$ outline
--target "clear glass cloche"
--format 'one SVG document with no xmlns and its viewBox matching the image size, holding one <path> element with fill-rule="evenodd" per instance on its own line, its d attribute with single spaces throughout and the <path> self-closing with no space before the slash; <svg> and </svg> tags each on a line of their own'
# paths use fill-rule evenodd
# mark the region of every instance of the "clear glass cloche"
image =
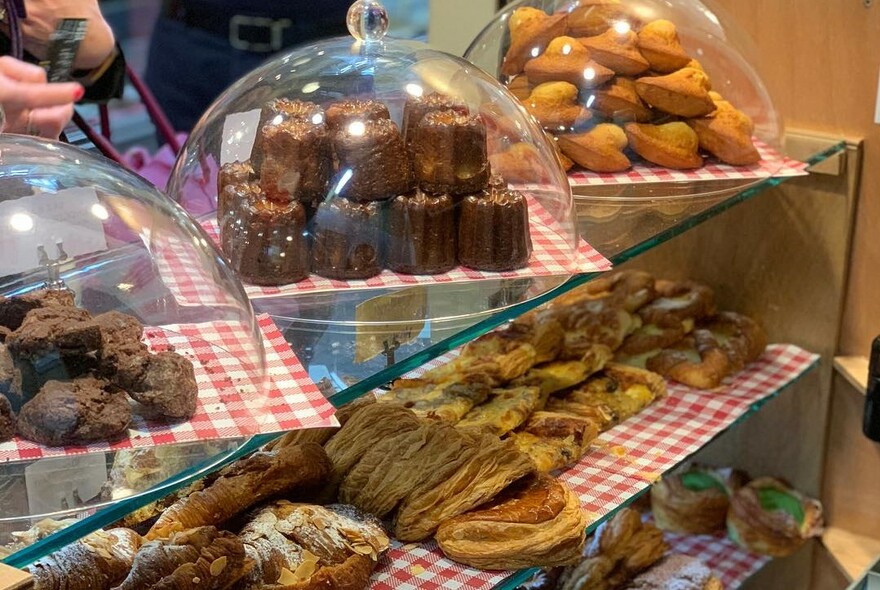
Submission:
<svg viewBox="0 0 880 590">
<path fill-rule="evenodd" d="M 145 181 L 108 160 L 69 145 L 30 137 L 2 134 L 0 142 L 0 484 L 0 545 L 6 545 L 8 531 L 21 531 L 43 518 L 73 516 L 120 497 L 107 487 L 110 468 L 121 454 L 162 448 L 162 469 L 153 464 L 152 484 L 227 448 L 231 431 L 236 438 L 259 432 L 270 404 L 263 339 L 257 319 L 238 279 L 205 233 L 185 211 Z M 143 489 L 136 484 L 126 495 Z"/>
<path fill-rule="evenodd" d="M 359 325 L 452 319 L 488 313 L 550 290 L 580 269 L 571 191 L 549 138 L 501 83 L 469 62 L 420 43 L 387 38 L 388 14 L 377 1 L 359 0 L 348 13 L 350 36 L 317 42 L 275 58 L 228 88 L 199 120 L 176 163 L 168 185 L 167 194 L 194 213 L 204 213 L 203 223 L 210 228 L 258 307 L 271 297 L 274 314 L 336 326 L 349 322 L 352 335 Z M 405 312 L 395 305 L 379 316 L 355 312 L 363 301 L 414 286 L 425 287 L 427 302 Z M 509 147 L 516 145 L 517 157 L 511 157 Z"/>
</svg>

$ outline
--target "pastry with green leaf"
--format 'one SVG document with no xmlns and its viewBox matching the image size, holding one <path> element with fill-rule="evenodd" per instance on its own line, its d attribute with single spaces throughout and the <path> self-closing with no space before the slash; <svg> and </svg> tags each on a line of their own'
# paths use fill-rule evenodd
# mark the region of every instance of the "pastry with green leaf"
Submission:
<svg viewBox="0 0 880 590">
<path fill-rule="evenodd" d="M 651 506 L 657 526 L 663 530 L 689 534 L 711 534 L 724 531 L 731 494 L 741 487 L 746 481 L 744 473 L 728 468 L 715 468 L 697 465 L 691 465 L 682 470 L 664 477 L 654 485 L 651 491 Z"/>
<path fill-rule="evenodd" d="M 727 518 L 728 535 L 736 543 L 753 552 L 779 557 L 790 555 L 802 546 L 807 539 L 821 534 L 823 525 L 822 506 L 819 501 L 809 498 L 777 479 L 766 477 L 754 480 L 733 495 Z"/>
</svg>

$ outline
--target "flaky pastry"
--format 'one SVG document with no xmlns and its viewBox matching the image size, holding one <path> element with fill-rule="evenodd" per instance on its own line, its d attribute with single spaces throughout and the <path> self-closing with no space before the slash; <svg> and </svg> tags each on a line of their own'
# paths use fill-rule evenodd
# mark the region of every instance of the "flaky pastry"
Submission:
<svg viewBox="0 0 880 590">
<path fill-rule="evenodd" d="M 754 126 L 750 118 L 726 100 L 714 101 L 716 107 L 715 111 L 701 118 L 693 119 L 687 122 L 695 131 L 699 139 L 700 147 L 710 153 L 723 162 L 737 166 L 746 166 L 755 164 L 760 161 L 761 157 L 752 140 Z"/>
<path fill-rule="evenodd" d="M 443 553 L 452 560 L 480 569 L 501 570 L 567 565 L 578 561 L 584 544 L 587 519 L 581 508 L 577 495 L 561 482 L 548 475 L 536 475 L 513 485 L 487 505 L 443 522 L 437 530 L 436 539 Z"/>
<path fill-rule="evenodd" d="M 615 355 L 615 359 L 627 359 L 620 362 L 644 368 L 644 363 L 639 364 L 639 361 L 632 361 L 632 357 L 637 357 L 652 352 L 658 352 L 662 349 L 679 343 L 686 335 L 684 326 L 679 323 L 673 323 L 669 325 L 642 324 L 639 328 L 627 337 Z"/>
<path fill-rule="evenodd" d="M 563 308 L 554 308 L 555 316 L 562 324 L 565 330 L 563 349 L 560 358 L 580 360 L 591 354 L 597 358 L 610 358 L 621 345 L 625 338 L 639 326 L 639 318 L 619 307 L 609 298 L 588 300 Z"/>
<path fill-rule="evenodd" d="M 601 299 L 607 299 L 611 305 L 622 308 L 628 312 L 633 313 L 653 300 L 656 295 L 654 285 L 655 281 L 652 275 L 644 271 L 634 270 L 621 270 L 605 273 L 599 277 L 589 282 L 579 286 L 561 295 L 550 302 L 549 308 L 562 308 L 588 300 Z"/>
<path fill-rule="evenodd" d="M 621 590 L 665 590 L 673 588 L 677 590 L 723 590 L 723 585 L 707 566 L 694 557 L 678 554 L 673 554 L 664 558 L 650 569 L 637 576 L 630 582 L 621 588 Z"/>
<path fill-rule="evenodd" d="M 314 442 L 322 445 L 326 444 L 339 429 L 339 427 L 327 427 L 325 428 L 310 428 L 293 430 L 266 445 L 263 450 L 271 451 L 282 447 L 310 442 Z M 337 409 L 334 416 L 342 427 L 353 414 L 362 407 L 376 403 L 376 397 L 372 394 L 367 394 Z"/>
<path fill-rule="evenodd" d="M 532 414 L 524 425 L 511 436 L 518 448 L 530 456 L 535 463 L 539 472 L 545 473 L 568 467 L 578 462 L 588 451 L 591 443 L 598 435 L 599 425 L 593 420 L 575 415 L 544 411 L 537 411 Z"/>
<path fill-rule="evenodd" d="M 621 75 L 634 76 L 641 74 L 649 69 L 650 65 L 638 49 L 638 35 L 633 31 L 628 29 L 621 32 L 612 27 L 600 35 L 578 39 L 589 51 L 593 60 Z"/>
<path fill-rule="evenodd" d="M 703 160 L 698 151 L 699 142 L 695 132 L 684 122 L 672 122 L 660 125 L 633 123 L 626 124 L 624 128 L 631 148 L 640 156 L 648 161 L 669 168 L 680 169 L 700 168 L 703 164 Z"/>
<path fill-rule="evenodd" d="M 672 72 L 686 66 L 691 59 L 682 47 L 675 25 L 668 20 L 658 19 L 645 24 L 638 33 L 638 40 L 641 53 L 647 60 L 654 71 L 665 73 Z"/>
<path fill-rule="evenodd" d="M 142 538 L 133 531 L 123 528 L 116 528 L 105 531 L 97 531 L 30 565 L 26 569 L 34 578 L 35 588 L 41 590 L 108 590 L 115 587 L 127 577 L 142 542 Z"/>
<path fill-rule="evenodd" d="M 683 68 L 663 76 L 647 76 L 639 78 L 635 81 L 636 90 L 641 98 L 648 104 L 661 111 L 670 114 L 688 118 L 705 116 L 717 109 L 710 95 L 711 85 L 708 77 L 703 71 L 691 68 Z"/>
<path fill-rule="evenodd" d="M 732 366 L 727 356 L 712 333 L 704 329 L 695 329 L 692 334 L 674 346 L 664 349 L 655 356 L 647 359 L 646 368 L 674 381 L 699 389 L 713 389 L 720 386 L 724 378 L 731 373 Z"/>
<path fill-rule="evenodd" d="M 549 395 L 571 388 L 586 380 L 589 376 L 603 368 L 608 359 L 604 357 L 600 358 L 591 357 L 587 359 L 577 360 L 557 361 L 536 366 L 521 377 L 511 382 L 511 386 L 530 386 L 539 388 L 544 403 Z M 593 362 L 594 359 L 600 362 Z"/>
<path fill-rule="evenodd" d="M 651 509 L 658 529 L 688 534 L 713 534 L 724 530 L 729 504 L 729 496 L 746 482 L 742 473 L 731 469 L 721 469 L 692 465 L 683 470 L 664 476 L 651 487 Z"/>
<path fill-rule="evenodd" d="M 552 358 L 559 347 L 560 327 L 547 326 L 546 330 L 536 327 L 528 331 L 512 330 L 500 330 L 488 333 L 470 342 L 463 348 L 460 356 L 438 368 L 423 373 L 423 379 L 437 381 L 446 380 L 464 375 L 486 375 L 493 385 L 501 385 L 523 374 L 538 362 L 539 352 L 536 345 L 541 347 L 540 358 Z M 551 330 L 553 333 L 544 338 Z"/>
<path fill-rule="evenodd" d="M 486 400 L 494 380 L 483 374 L 470 374 L 460 370 L 460 364 L 453 367 L 444 366 L 439 368 L 447 371 L 442 378 L 448 380 L 437 382 L 430 378 L 416 379 L 400 379 L 394 382 L 392 390 L 378 398 L 381 404 L 391 403 L 400 405 L 410 410 L 417 416 L 455 424 L 475 406 Z"/>
<path fill-rule="evenodd" d="M 569 15 L 567 25 L 568 34 L 574 37 L 589 37 L 601 34 L 611 27 L 616 23 L 624 22 L 632 28 L 636 23 L 624 5 L 618 0 L 582 0 L 578 5 Z"/>
<path fill-rule="evenodd" d="M 591 112 L 578 103 L 578 87 L 568 82 L 557 81 L 559 82 L 545 82 L 535 87 L 524 104 L 527 111 L 538 120 L 540 124 L 546 128 L 555 129 L 561 128 L 566 129 L 578 127 L 593 118 Z"/>
<path fill-rule="evenodd" d="M 728 357 L 733 371 L 739 371 L 749 363 L 755 361 L 762 355 L 767 344 L 767 336 L 760 324 L 748 317 L 734 312 L 722 312 L 701 326 L 711 332 L 715 337 Z"/>
<path fill-rule="evenodd" d="M 823 524 L 822 505 L 816 500 L 809 498 L 777 479 L 764 477 L 752 481 L 732 495 L 727 518 L 728 535 L 735 542 L 751 551 L 777 557 L 782 557 L 792 554 L 803 545 L 806 540 L 821 533 Z"/>
<path fill-rule="evenodd" d="M 567 14 L 563 13 L 550 15 L 539 9 L 528 7 L 519 7 L 511 14 L 508 24 L 510 35 L 510 45 L 502 63 L 501 73 L 508 76 L 519 74 L 528 60 L 541 53 L 551 40 L 565 34 Z"/>
<path fill-rule="evenodd" d="M 622 129 L 615 124 L 603 123 L 584 133 L 560 135 L 558 140 L 561 150 L 577 164 L 591 171 L 603 173 L 621 172 L 631 167 L 631 163 L 623 151 L 627 145 L 626 135 Z"/>
<path fill-rule="evenodd" d="M 475 454 L 443 482 L 429 489 L 415 488 L 399 507 L 394 523 L 395 537 L 404 542 L 423 540 L 433 534 L 442 522 L 488 502 L 511 483 L 536 470 L 535 466 L 529 457 L 517 449 L 513 441 L 503 440 L 492 434 L 473 435 L 472 444 L 477 449 Z"/>
<path fill-rule="evenodd" d="M 653 115 L 652 111 L 643 103 L 636 90 L 634 81 L 624 77 L 615 77 L 610 84 L 592 91 L 593 101 L 590 107 L 610 119 L 621 122 L 647 122 L 651 120 Z"/>
<path fill-rule="evenodd" d="M 531 413 L 543 406 L 544 399 L 538 387 L 525 386 L 521 387 L 509 387 L 501 389 L 494 389 L 486 402 L 473 408 L 456 426 L 460 428 L 478 428 L 499 436 L 506 434 L 523 424 Z"/>
<path fill-rule="evenodd" d="M 661 280 L 655 282 L 656 298 L 637 311 L 645 324 L 652 324 L 660 326 L 682 326 L 685 332 L 690 332 L 696 322 L 711 317 L 716 311 L 714 292 L 707 286 L 697 282 L 688 280 L 682 281 Z"/>
</svg>

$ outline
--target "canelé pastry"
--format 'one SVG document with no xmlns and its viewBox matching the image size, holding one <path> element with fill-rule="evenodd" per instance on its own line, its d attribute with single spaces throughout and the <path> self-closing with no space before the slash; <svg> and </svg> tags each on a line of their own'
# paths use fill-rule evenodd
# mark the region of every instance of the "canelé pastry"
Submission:
<svg viewBox="0 0 880 590">
<path fill-rule="evenodd" d="M 244 281 L 259 285 L 280 285 L 292 283 L 307 278 L 309 271 L 309 253 L 306 235 L 306 214 L 302 204 L 293 200 L 285 203 L 268 200 L 260 191 L 248 190 L 239 201 L 234 217 L 221 226 L 221 244 L 232 266 Z"/>
<path fill-rule="evenodd" d="M 733 312 L 722 312 L 700 326 L 712 333 L 729 359 L 732 371 L 736 372 L 744 368 L 747 364 L 756 360 L 762 355 L 767 345 L 767 335 L 762 326 L 749 317 Z"/>
<path fill-rule="evenodd" d="M 285 447 L 271 452 L 258 452 L 223 469 L 210 485 L 179 500 L 164 511 L 145 536 L 149 540 L 167 538 L 174 533 L 201 526 L 217 525 L 265 500 L 299 488 L 308 488 L 323 482 L 330 472 L 331 464 L 322 447 L 314 442 Z"/>
<path fill-rule="evenodd" d="M 527 61 L 535 56 L 535 49 L 540 54 L 551 40 L 565 34 L 567 15 L 563 13 L 559 14 L 549 15 L 542 10 L 530 7 L 519 7 L 511 14 L 508 24 L 510 35 L 510 45 L 504 58 L 501 68 L 502 75 L 512 76 L 520 73 Z"/>
<path fill-rule="evenodd" d="M 40 289 L 25 294 L 12 297 L 6 297 L 0 296 L 0 326 L 11 331 L 17 330 L 21 325 L 29 312 L 35 309 L 56 306 L 65 306 L 70 307 L 74 305 L 74 293 L 67 289 L 52 290 Z"/>
<path fill-rule="evenodd" d="M 626 10 L 625 6 L 618 0 L 584 0 L 568 15 L 568 34 L 575 37 L 590 37 L 602 34 L 616 23 L 624 23 L 631 28 L 635 28 L 635 20 Z"/>
<path fill-rule="evenodd" d="M 584 545 L 587 519 L 580 507 L 580 500 L 565 484 L 548 475 L 535 475 L 514 484 L 486 505 L 443 522 L 437 530 L 436 539 L 441 549 L 448 558 L 481 569 L 502 570 L 568 565 L 578 562 Z"/>
<path fill-rule="evenodd" d="M 264 126 L 260 131 L 262 140 L 263 160 L 260 171 L 260 186 L 268 199 L 284 202 L 292 200 L 303 202 L 318 201 L 326 195 L 332 161 L 329 134 L 323 121 L 316 123 L 308 120 L 296 119 L 273 125 Z"/>
<path fill-rule="evenodd" d="M 588 451 L 591 443 L 598 435 L 599 424 L 591 419 L 575 415 L 546 411 L 535 411 L 523 426 L 510 436 L 521 451 L 529 455 L 541 473 L 545 473 L 568 467 L 578 462 Z"/>
<path fill-rule="evenodd" d="M 732 372 L 732 367 L 729 359 L 712 332 L 702 329 L 695 329 L 692 334 L 676 344 L 647 359 L 645 365 L 647 369 L 670 379 L 698 389 L 713 389 L 720 386 L 724 378 Z"/>
<path fill-rule="evenodd" d="M 469 111 L 466 105 L 459 100 L 448 95 L 434 92 L 418 96 L 408 96 L 404 108 L 402 126 L 402 133 L 408 149 L 411 149 L 418 127 L 425 115 L 431 112 L 443 110 L 452 110 L 461 115 L 468 115 Z"/>
<path fill-rule="evenodd" d="M 327 106 L 325 114 L 326 123 L 332 133 L 345 130 L 351 122 L 359 122 L 363 123 L 391 118 L 387 108 L 382 102 L 375 100 L 352 99 L 335 102 Z"/>
<path fill-rule="evenodd" d="M 807 497 L 777 479 L 764 477 L 754 480 L 741 488 L 731 496 L 727 520 L 728 535 L 732 540 L 748 550 L 776 557 L 782 557 L 792 554 L 810 538 L 820 534 L 823 526 L 822 505 L 816 500 Z"/>
<path fill-rule="evenodd" d="M 699 143 L 697 135 L 685 122 L 672 122 L 660 125 L 629 123 L 624 126 L 630 148 L 647 161 L 669 168 L 678 169 L 700 168 L 704 161 L 699 154 Z"/>
<path fill-rule="evenodd" d="M 528 99 L 523 103 L 526 109 L 543 127 L 552 130 L 576 128 L 588 122 L 592 117 L 590 111 L 578 103 L 578 87 L 568 82 L 546 82 L 534 87 Z"/>
<path fill-rule="evenodd" d="M 684 68 L 664 76 L 648 76 L 637 79 L 635 83 L 636 91 L 643 100 L 655 108 L 666 113 L 688 118 L 704 116 L 714 111 L 716 107 L 709 93 L 711 88 L 709 80 L 704 72 L 690 68 Z"/>
<path fill-rule="evenodd" d="M 662 73 L 670 73 L 687 66 L 691 58 L 687 54 L 682 47 L 674 24 L 667 20 L 660 19 L 649 22 L 642 27 L 638 34 L 639 50 L 650 64 L 652 70 Z"/>
<path fill-rule="evenodd" d="M 356 201 L 370 201 L 383 200 L 409 191 L 411 183 L 411 170 L 404 143 L 397 126 L 388 118 L 364 121 L 356 120 L 345 126 L 334 134 L 332 144 L 337 163 L 337 174 L 333 190 L 340 195 Z"/>
<path fill-rule="evenodd" d="M 30 565 L 25 569 L 34 577 L 34 588 L 41 590 L 107 590 L 117 587 L 128 575 L 142 542 L 140 536 L 127 528 L 115 528 L 108 530 L 99 530 Z"/>
<path fill-rule="evenodd" d="M 480 194 L 467 196 L 461 203 L 458 243 L 459 261 L 462 265 L 478 270 L 493 271 L 497 272 L 518 269 L 528 264 L 532 249 L 529 225 L 528 205 L 525 198 L 521 193 L 499 186 L 493 186 Z"/>
<path fill-rule="evenodd" d="M 627 584 L 623 586 L 620 590 L 665 590 L 673 588 L 677 590 L 723 590 L 723 585 L 707 566 L 694 557 L 680 554 L 674 554 L 666 557 L 649 569 L 637 576 Z"/>
<path fill-rule="evenodd" d="M 417 189 L 412 193 L 395 197 L 388 206 L 387 221 L 386 264 L 389 269 L 406 274 L 435 274 L 449 271 L 456 266 L 456 242 L 455 207 L 452 198 L 447 194 L 429 195 Z"/>
<path fill-rule="evenodd" d="M 631 168 L 631 163 L 623 151 L 628 144 L 625 132 L 616 125 L 607 123 L 598 125 L 588 132 L 577 134 L 562 135 L 557 138 L 561 150 L 577 164 L 589 170 L 596 172 L 618 172 Z"/>
<path fill-rule="evenodd" d="M 18 416 L 17 427 L 19 434 L 26 439 L 50 446 L 79 445 L 100 441 L 112 441 L 124 435 L 131 421 L 132 413 L 128 400 L 122 392 L 111 387 L 109 383 L 92 377 L 82 377 L 69 381 L 48 381 L 33 398 L 24 404 Z"/>
<path fill-rule="evenodd" d="M 360 590 L 366 586 L 379 558 L 389 548 L 389 540 L 379 520 L 350 506 L 340 505 L 321 506 L 295 503 L 281 500 L 267 506 L 255 514 L 245 526 L 239 535 L 245 546 L 245 551 L 255 567 L 237 586 L 240 590 L 258 590 L 273 588 Z"/>
<path fill-rule="evenodd" d="M 235 194 L 232 188 L 237 185 L 243 185 L 252 181 L 257 177 L 250 161 L 244 162 L 238 162 L 236 161 L 222 165 L 218 175 L 218 184 L 217 219 L 218 225 L 222 224 L 224 219 L 231 211 L 231 207 L 235 199 L 231 197 Z"/>
<path fill-rule="evenodd" d="M 663 530 L 689 534 L 713 534 L 724 530 L 729 506 L 729 496 L 746 482 L 742 473 L 729 469 L 718 469 L 693 465 L 681 471 L 667 475 L 654 484 L 651 489 L 651 509 L 657 526 Z"/>
<path fill-rule="evenodd" d="M 140 357 L 143 361 L 138 371 L 133 371 L 130 362 L 128 377 L 130 383 L 126 390 L 132 398 L 142 406 L 148 416 L 177 420 L 188 420 L 194 415 L 197 407 L 198 389 L 192 363 L 182 356 L 172 351 L 164 351 Z"/>
<path fill-rule="evenodd" d="M 268 126 L 273 126 L 296 120 L 318 124 L 322 123 L 325 118 L 323 109 L 314 103 L 295 99 L 279 98 L 267 102 L 262 107 L 253 149 L 251 155 L 250 161 L 255 171 L 261 170 L 264 155 L 263 150 L 263 130 Z"/>
<path fill-rule="evenodd" d="M 319 207 L 312 221 L 313 249 L 312 269 L 316 274 L 329 278 L 346 280 L 351 279 L 366 279 L 380 273 L 383 265 L 381 246 L 385 207 L 382 203 L 374 202 L 360 203 L 337 197 L 324 201 Z"/>
<path fill-rule="evenodd" d="M 172 534 L 169 539 L 155 540 L 145 543 L 135 556 L 131 570 L 126 578 L 115 590 L 162 590 L 190 588 L 203 588 L 207 590 L 225 590 L 233 587 L 253 566 L 246 554 L 243 542 L 237 535 L 227 531 L 220 531 L 212 526 L 203 526 Z"/>
<path fill-rule="evenodd" d="M 716 110 L 702 118 L 693 119 L 687 122 L 697 134 L 701 148 L 710 153 L 723 162 L 737 166 L 746 166 L 755 164 L 762 159 L 752 141 L 752 134 L 754 130 L 754 125 L 749 117 L 734 107 L 727 100 L 714 100 Z"/>
<path fill-rule="evenodd" d="M 650 65 L 638 49 L 638 35 L 633 31 L 628 29 L 621 32 L 612 27 L 600 35 L 592 37 L 579 38 L 578 41 L 589 50 L 589 55 L 593 60 L 618 74 L 629 76 L 635 76 L 641 74 L 649 69 Z"/>
<path fill-rule="evenodd" d="M 413 144 L 413 168 L 416 181 L 422 190 L 435 194 L 463 195 L 480 191 L 486 187 L 489 180 L 489 163 L 487 154 L 486 130 L 479 116 L 464 115 L 450 109 L 430 111 L 419 121 Z"/>
<path fill-rule="evenodd" d="M 218 197 L 217 219 L 220 237 L 220 248 L 228 257 L 237 241 L 236 233 L 241 225 L 240 218 L 241 210 L 247 208 L 249 202 L 255 202 L 265 198 L 258 182 L 248 181 L 243 183 L 224 185 Z"/>
<path fill-rule="evenodd" d="M 563 81 L 568 82 L 580 88 L 590 88 L 601 85 L 609 80 L 614 76 L 614 72 L 592 60 L 590 52 L 577 40 L 571 37 L 563 36 L 553 39 L 547 47 L 544 53 L 528 61 L 523 68 L 530 82 L 537 84 L 548 82 Z"/>
</svg>

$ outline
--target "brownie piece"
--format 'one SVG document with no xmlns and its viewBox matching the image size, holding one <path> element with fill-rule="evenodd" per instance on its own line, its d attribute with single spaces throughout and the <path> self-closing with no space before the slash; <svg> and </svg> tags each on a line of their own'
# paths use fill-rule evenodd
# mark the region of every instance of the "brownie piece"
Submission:
<svg viewBox="0 0 880 590">
<path fill-rule="evenodd" d="M 0 326 L 14 331 L 20 327 L 28 313 L 35 309 L 53 306 L 74 306 L 74 295 L 70 290 L 38 290 L 22 295 L 8 298 L 0 296 Z"/>
<path fill-rule="evenodd" d="M 9 401 L 4 395 L 0 394 L 0 442 L 5 442 L 12 439 L 16 433 L 15 417 Z"/>
<path fill-rule="evenodd" d="M 77 377 L 97 368 L 102 348 L 102 336 L 100 328 L 87 311 L 75 307 L 51 306 L 30 311 L 22 324 L 8 340 L 6 344 L 16 364 L 22 374 L 22 390 L 26 398 L 36 393 L 47 381 Z"/>
<path fill-rule="evenodd" d="M 176 353 L 166 351 L 140 358 L 141 362 L 139 366 L 128 367 L 126 389 L 131 397 L 147 410 L 146 415 L 178 420 L 189 420 L 195 413 L 197 404 L 198 390 L 192 363 L 187 359 Z"/>
<path fill-rule="evenodd" d="M 20 370 L 16 367 L 12 357 L 5 345 L 0 344 L 0 394 L 10 402 L 15 409 L 19 408 L 22 402 L 22 376 Z"/>
<path fill-rule="evenodd" d="M 143 332 L 143 325 L 133 316 L 116 311 L 112 311 L 95 316 L 93 320 L 100 328 L 102 337 L 102 349 L 100 367 L 101 374 L 113 380 L 120 366 L 124 364 L 129 357 L 148 354 L 148 347 L 142 342 Z"/>
<path fill-rule="evenodd" d="M 17 421 L 18 434 L 29 440 L 51 446 L 77 445 L 118 439 L 125 434 L 132 417 L 130 404 L 123 393 L 110 386 L 108 382 L 92 377 L 85 377 L 69 381 L 50 381 L 43 386 L 37 395 L 23 406 Z"/>
</svg>

